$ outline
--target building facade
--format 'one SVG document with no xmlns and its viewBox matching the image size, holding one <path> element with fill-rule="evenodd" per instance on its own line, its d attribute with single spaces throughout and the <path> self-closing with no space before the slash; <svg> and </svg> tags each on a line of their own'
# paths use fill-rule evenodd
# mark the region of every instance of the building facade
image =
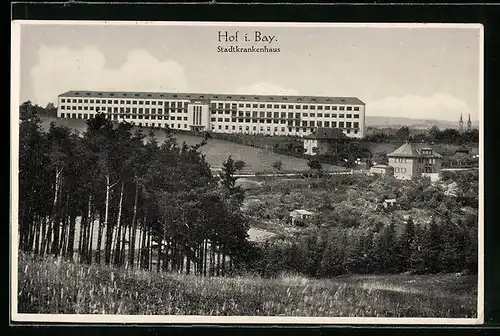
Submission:
<svg viewBox="0 0 500 336">
<path fill-rule="evenodd" d="M 431 147 L 419 144 L 418 145 L 407 142 L 391 153 L 387 154 L 389 161 L 389 166 L 394 167 L 394 177 L 398 179 L 412 179 L 413 177 L 428 176 L 432 179 L 440 174 L 441 168 L 442 156 L 434 151 Z"/>
<path fill-rule="evenodd" d="M 234 133 L 305 136 L 309 134 L 319 127 L 340 129 L 347 137 L 360 138 L 364 137 L 365 121 L 365 103 L 357 98 L 349 97 L 282 96 L 258 95 L 167 93 L 78 91 L 69 91 L 58 96 L 57 116 L 61 118 L 91 119 L 98 113 L 105 113 L 113 120 L 130 122 L 138 126 L 163 128 L 168 127 L 179 130 L 208 131 L 222 133 Z"/>
</svg>

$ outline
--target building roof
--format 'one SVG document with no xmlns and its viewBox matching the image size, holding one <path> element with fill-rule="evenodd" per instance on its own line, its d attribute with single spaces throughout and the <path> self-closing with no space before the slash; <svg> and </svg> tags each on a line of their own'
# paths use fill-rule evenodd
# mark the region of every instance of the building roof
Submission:
<svg viewBox="0 0 500 336">
<path fill-rule="evenodd" d="M 442 156 L 438 153 L 434 151 L 434 149 L 424 144 L 415 144 L 407 141 L 406 143 L 401 146 L 391 153 L 387 154 L 388 157 L 402 157 L 419 158 L 423 157 L 430 158 L 441 158 Z M 424 153 L 425 149 L 431 150 L 431 154 Z"/>
<path fill-rule="evenodd" d="M 197 100 L 239 101 L 240 101 L 292 103 L 306 103 L 352 105 L 365 105 L 365 103 L 358 98 L 354 97 L 338 97 L 316 96 L 269 95 L 232 94 L 222 93 L 223 94 L 203 93 L 186 93 L 164 92 L 132 92 L 110 91 L 84 91 L 72 90 L 59 95 L 59 97 L 81 97 L 104 98 L 119 98 L 146 99 Z"/>
<path fill-rule="evenodd" d="M 381 164 L 375 164 L 377 165 L 373 165 L 371 168 L 387 169 L 393 169 L 393 167 L 387 165 Z"/>
<path fill-rule="evenodd" d="M 330 140 L 345 139 L 349 138 L 341 131 L 343 130 L 336 128 L 331 128 L 319 127 L 316 129 L 310 134 L 304 137 L 306 139 L 317 139 Z"/>
</svg>

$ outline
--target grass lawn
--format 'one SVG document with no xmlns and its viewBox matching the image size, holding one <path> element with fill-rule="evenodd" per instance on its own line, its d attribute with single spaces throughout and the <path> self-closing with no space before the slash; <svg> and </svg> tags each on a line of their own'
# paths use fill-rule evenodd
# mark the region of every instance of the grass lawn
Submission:
<svg viewBox="0 0 500 336">
<path fill-rule="evenodd" d="M 213 169 L 222 167 L 222 163 L 231 155 L 234 160 L 241 160 L 245 162 L 246 166 L 243 172 L 273 172 L 272 164 L 277 161 L 282 161 L 282 171 L 305 171 L 309 170 L 307 160 L 290 156 L 275 153 L 270 150 L 238 144 L 228 141 L 213 139 L 209 139 L 206 145 L 200 148 L 200 152 L 206 155 L 206 159 Z M 86 127 L 85 120 L 81 119 L 69 119 L 42 117 L 42 124 L 44 129 L 48 129 L 50 122 L 54 122 L 58 125 L 63 125 L 81 132 L 85 131 Z M 175 135 L 180 146 L 184 142 L 189 145 L 193 145 L 201 142 L 202 137 L 181 133 Z M 343 168 L 325 164 L 323 164 L 323 170 L 330 171 L 343 170 Z M 157 129 L 156 134 L 160 144 L 165 138 L 164 132 Z M 148 132 L 145 128 L 144 133 Z"/>
<path fill-rule="evenodd" d="M 21 254 L 19 262 L 19 278 L 18 307 L 20 313 L 107 314 L 152 315 L 282 316 L 335 317 L 439 317 L 470 318 L 476 316 L 476 276 L 456 277 L 452 274 L 418 276 L 414 275 L 346 276 L 330 279 L 318 280 L 292 275 L 286 275 L 271 279 L 250 276 L 229 278 L 207 277 L 126 270 L 97 265 L 89 266 L 49 258 L 42 260 Z"/>
</svg>

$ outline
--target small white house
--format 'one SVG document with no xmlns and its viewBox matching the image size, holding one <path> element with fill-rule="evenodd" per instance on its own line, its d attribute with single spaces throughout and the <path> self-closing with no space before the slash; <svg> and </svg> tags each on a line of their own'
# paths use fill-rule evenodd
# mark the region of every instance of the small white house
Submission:
<svg viewBox="0 0 500 336">
<path fill-rule="evenodd" d="M 371 175 L 375 175 L 375 174 L 379 175 L 388 176 L 394 176 L 394 168 L 390 166 L 381 164 L 376 164 L 370 168 L 369 174 Z"/>
<path fill-rule="evenodd" d="M 383 205 L 385 209 L 394 207 L 397 203 L 396 199 L 388 199 L 384 200 Z"/>
<path fill-rule="evenodd" d="M 295 224 L 296 221 L 299 220 L 305 221 L 311 218 L 313 214 L 312 212 L 302 209 L 297 209 L 290 212 L 290 216 L 292 224 Z"/>
</svg>

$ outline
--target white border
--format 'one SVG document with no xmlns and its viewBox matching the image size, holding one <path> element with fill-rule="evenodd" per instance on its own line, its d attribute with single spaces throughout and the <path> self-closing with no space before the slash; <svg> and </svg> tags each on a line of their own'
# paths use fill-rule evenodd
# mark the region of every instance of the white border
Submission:
<svg viewBox="0 0 500 336">
<path fill-rule="evenodd" d="M 447 324 L 462 325 L 480 324 L 484 322 L 484 192 L 483 184 L 484 180 L 483 172 L 484 154 L 483 138 L 484 128 L 483 121 L 484 105 L 483 101 L 484 59 L 484 26 L 480 24 L 403 23 L 300 23 L 286 22 L 282 23 L 272 22 L 212 22 L 176 21 L 166 22 L 144 21 L 73 21 L 63 20 L 59 21 L 37 20 L 13 20 L 11 26 L 11 123 L 10 127 L 11 137 L 10 205 L 11 289 L 9 300 L 11 304 L 11 318 L 13 322 L 58 323 L 74 323 L 93 324 L 97 323 L 140 324 L 150 324 L 154 323 L 169 324 L 261 324 L 328 325 L 347 324 L 351 325 L 364 324 L 383 324 L 406 325 L 410 324 L 431 325 L 443 325 Z M 148 25 L 165 26 L 216 26 L 223 27 L 227 26 L 292 27 L 298 27 L 407 28 L 417 29 L 426 28 L 457 28 L 470 29 L 475 28 L 480 30 L 479 52 L 480 56 L 479 93 L 479 130 L 480 134 L 479 147 L 479 189 L 478 266 L 478 301 L 477 318 L 417 318 L 311 317 L 206 316 L 167 315 L 163 316 L 145 315 L 89 315 L 67 314 L 17 314 L 17 299 L 18 285 L 17 279 L 18 267 L 18 166 L 19 124 L 20 54 L 21 36 L 20 31 L 22 25 L 72 25 L 76 26 L 91 25 L 136 25 L 144 26 Z"/>
</svg>

